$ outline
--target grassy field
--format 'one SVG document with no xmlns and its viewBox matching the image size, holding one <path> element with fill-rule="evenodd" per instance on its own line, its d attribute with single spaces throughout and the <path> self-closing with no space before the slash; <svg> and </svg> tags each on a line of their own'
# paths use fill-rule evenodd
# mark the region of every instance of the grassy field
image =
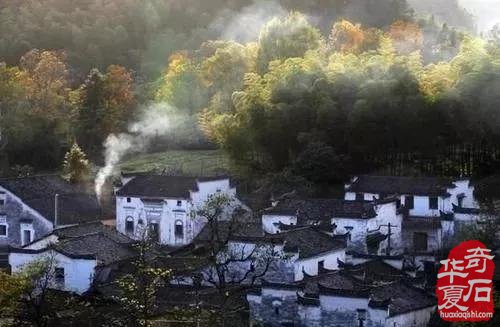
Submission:
<svg viewBox="0 0 500 327">
<path fill-rule="evenodd" d="M 169 151 L 140 155 L 136 155 L 125 159 L 120 165 L 121 171 L 126 172 L 153 171 L 160 172 L 164 171 L 172 173 L 193 176 L 210 176 L 228 173 L 229 169 L 229 160 L 220 150 L 170 150 Z"/>
</svg>

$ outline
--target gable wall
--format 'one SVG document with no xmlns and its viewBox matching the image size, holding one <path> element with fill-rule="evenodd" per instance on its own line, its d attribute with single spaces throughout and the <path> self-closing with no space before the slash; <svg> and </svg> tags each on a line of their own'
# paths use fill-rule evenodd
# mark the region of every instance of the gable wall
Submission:
<svg viewBox="0 0 500 327">
<path fill-rule="evenodd" d="M 33 240 L 38 239 L 50 233 L 53 229 L 53 224 L 42 216 L 39 213 L 23 203 L 21 199 L 6 189 L 0 186 L 0 192 L 5 192 L 5 204 L 0 207 L 0 217 L 5 217 L 8 225 L 8 237 L 0 237 L 0 245 L 4 245 L 21 246 L 21 224 L 20 220 L 28 219 L 33 221 L 32 225 L 34 230 Z"/>
</svg>

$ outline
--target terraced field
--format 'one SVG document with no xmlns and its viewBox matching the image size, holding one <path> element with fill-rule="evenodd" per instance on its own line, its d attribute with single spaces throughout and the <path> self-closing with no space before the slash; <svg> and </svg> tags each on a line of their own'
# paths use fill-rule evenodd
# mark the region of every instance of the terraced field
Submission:
<svg viewBox="0 0 500 327">
<path fill-rule="evenodd" d="M 125 159 L 120 165 L 121 171 L 126 172 L 151 171 L 172 173 L 193 176 L 209 176 L 225 174 L 229 172 L 229 160 L 220 150 L 170 150 L 168 151 L 142 155 L 136 155 Z"/>
</svg>

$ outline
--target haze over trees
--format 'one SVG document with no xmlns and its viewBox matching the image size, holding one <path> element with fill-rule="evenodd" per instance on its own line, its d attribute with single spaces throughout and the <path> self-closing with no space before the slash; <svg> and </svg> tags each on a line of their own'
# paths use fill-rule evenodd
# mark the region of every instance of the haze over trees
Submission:
<svg viewBox="0 0 500 327">
<path fill-rule="evenodd" d="M 493 30 L 486 39 L 475 36 L 468 14 L 454 1 L 446 2 L 457 21 L 434 14 L 432 6 L 421 3 L 414 12 L 411 1 L 398 0 L 256 1 L 249 5 L 247 1 L 205 1 L 129 0 L 121 1 L 61 0 L 3 2 L 0 8 L 0 71 L 1 148 L 10 165 L 29 165 L 38 169 L 56 169 L 75 140 L 92 161 L 101 162 L 102 145 L 108 134 L 127 131 L 127 126 L 141 115 L 140 105 L 147 108 L 148 103 L 168 103 L 172 115 L 183 117 L 182 125 L 203 148 L 209 143 L 225 150 L 236 163 L 254 172 L 270 171 L 292 173 L 315 183 L 328 183 L 342 180 L 347 174 L 387 167 L 395 174 L 410 169 L 436 174 L 458 175 L 481 174 L 492 170 L 498 156 L 500 46 Z M 314 167 L 307 158 L 315 158 L 334 167 L 337 173 L 331 175 L 326 167 Z M 256 35 L 241 34 L 241 22 L 254 22 Z"/>
</svg>

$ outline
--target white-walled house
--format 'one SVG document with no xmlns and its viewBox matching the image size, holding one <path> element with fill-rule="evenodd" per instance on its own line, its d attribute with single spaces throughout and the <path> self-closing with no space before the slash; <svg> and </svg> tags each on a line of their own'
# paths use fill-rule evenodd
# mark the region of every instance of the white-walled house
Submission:
<svg viewBox="0 0 500 327">
<path fill-rule="evenodd" d="M 33 262 L 46 260 L 50 262 L 51 272 L 50 287 L 61 290 L 81 294 L 89 290 L 95 281 L 106 281 L 114 266 L 119 263 L 133 258 L 136 254 L 132 246 L 132 240 L 118 233 L 111 227 L 105 226 L 98 222 L 57 229 L 45 237 L 27 245 L 21 248 L 10 248 L 9 263 L 13 273 L 19 272 Z"/>
<path fill-rule="evenodd" d="M 323 230 L 329 229 L 333 235 L 346 235 L 349 249 L 362 252 L 392 254 L 402 253 L 403 249 L 402 232 L 402 215 L 399 209 L 399 202 L 395 199 L 387 199 L 368 202 L 364 201 L 333 199 L 287 199 L 276 202 L 274 206 L 265 210 L 262 216 L 263 229 L 268 233 L 274 234 L 299 227 L 312 225 L 321 226 Z"/>
<path fill-rule="evenodd" d="M 140 239 L 145 231 L 153 231 L 161 245 L 181 246 L 191 243 L 194 238 L 204 226 L 205 222 L 203 218 L 196 217 L 195 213 L 197 209 L 201 207 L 210 196 L 217 194 L 224 194 L 233 200 L 233 207 L 237 206 L 236 189 L 232 186 L 229 177 L 200 178 L 179 176 L 151 175 L 140 174 L 134 177 L 129 176 L 121 181 L 123 185 L 115 192 L 116 198 L 116 227 L 118 231 L 135 239 Z"/>
<path fill-rule="evenodd" d="M 81 186 L 72 184 L 55 175 L 46 175 L 17 178 L 0 179 L 0 245 L 23 246 L 50 233 L 56 228 L 94 221 L 98 221 L 101 217 L 101 210 L 95 194 L 83 192 Z"/>
<path fill-rule="evenodd" d="M 345 199 L 365 199 L 369 198 L 382 199 L 389 197 L 398 199 L 403 215 L 402 232 L 405 252 L 420 254 L 431 253 L 448 245 L 456 230 L 459 223 L 476 223 L 481 217 L 478 203 L 474 197 L 474 187 L 468 179 L 454 180 L 446 178 L 428 177 L 371 176 L 363 175 L 352 179 L 351 183 L 345 186 Z"/>
<path fill-rule="evenodd" d="M 309 277 L 298 283 L 293 284 L 273 283 L 263 283 L 261 287 L 247 296 L 250 308 L 251 326 L 265 325 L 275 327 L 288 325 L 292 326 L 315 326 L 319 327 L 348 326 L 356 327 L 361 326 L 383 326 L 391 327 L 416 326 L 423 327 L 427 325 L 436 306 L 436 301 L 435 297 L 403 280 L 404 273 L 383 263 L 377 262 L 371 262 L 338 271 L 325 271 L 316 277 Z"/>
<path fill-rule="evenodd" d="M 474 208 L 478 210 L 479 206 L 473 195 L 474 188 L 468 179 L 453 180 L 448 178 L 429 177 L 376 176 L 364 175 L 353 178 L 350 184 L 345 185 L 345 200 L 351 200 L 360 199 L 364 200 L 383 199 L 387 197 L 398 197 L 402 206 L 406 207 L 409 216 L 439 217 L 442 213 L 452 213 L 454 205 L 459 208 Z"/>
</svg>

